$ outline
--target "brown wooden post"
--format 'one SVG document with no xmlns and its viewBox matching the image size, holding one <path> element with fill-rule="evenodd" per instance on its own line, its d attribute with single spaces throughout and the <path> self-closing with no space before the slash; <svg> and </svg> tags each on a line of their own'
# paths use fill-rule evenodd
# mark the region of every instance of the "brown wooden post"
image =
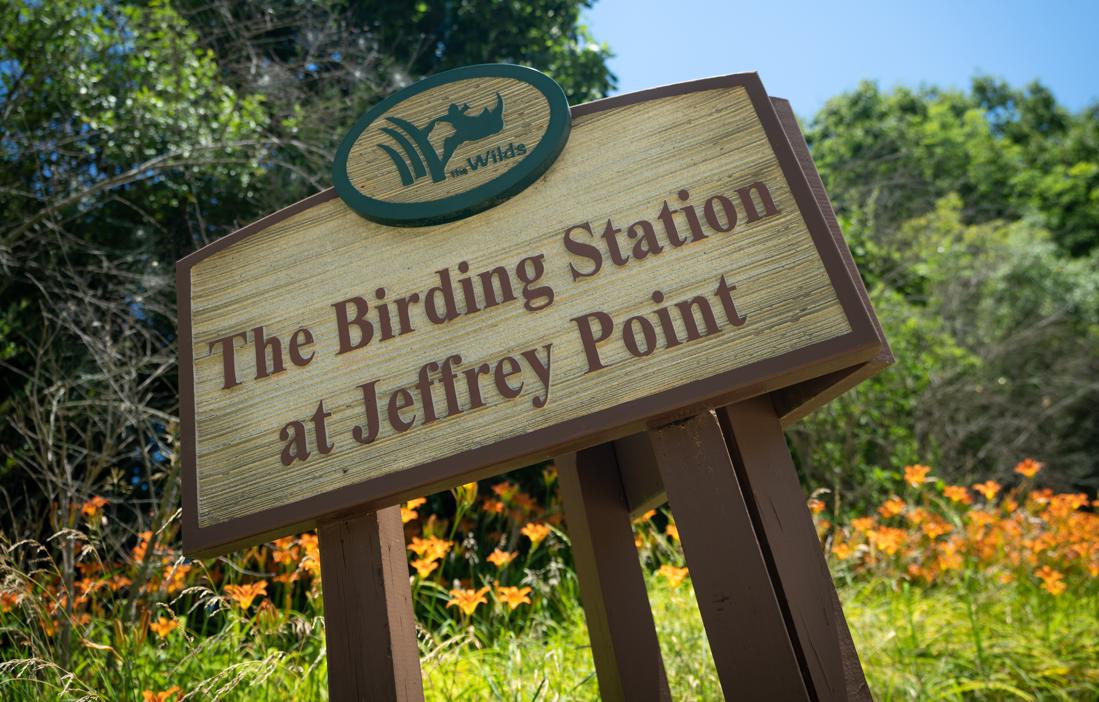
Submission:
<svg viewBox="0 0 1099 702">
<path fill-rule="evenodd" d="M 642 570 L 635 545 L 628 506 L 614 449 L 608 442 L 555 460 L 596 669 L 601 699 L 605 702 L 670 702 L 671 698 Z"/>
<path fill-rule="evenodd" d="M 326 641 L 330 698 L 334 702 L 422 702 L 424 697 L 403 531 L 399 505 L 374 512 L 325 523 L 318 528 L 325 613 Z"/>
<path fill-rule="evenodd" d="M 742 701 L 807 701 L 811 699 L 760 547 L 718 421 L 711 411 L 688 420 L 650 431 L 654 452 L 674 515 L 716 667 L 726 699 Z"/>
<path fill-rule="evenodd" d="M 763 395 L 717 410 L 717 416 L 733 456 L 734 464 L 781 602 L 792 625 L 792 632 L 820 702 L 872 701 L 806 502 L 782 430 L 777 412 L 769 395 Z"/>
</svg>

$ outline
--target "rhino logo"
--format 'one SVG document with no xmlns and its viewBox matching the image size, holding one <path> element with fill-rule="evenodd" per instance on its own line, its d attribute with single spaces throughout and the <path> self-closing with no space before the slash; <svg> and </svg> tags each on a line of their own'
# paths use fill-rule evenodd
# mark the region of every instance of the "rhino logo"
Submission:
<svg viewBox="0 0 1099 702">
<path fill-rule="evenodd" d="M 390 136 L 403 151 L 407 159 L 401 157 L 397 150 L 385 144 L 376 145 L 388 154 L 400 174 L 402 185 L 407 186 L 430 173 L 433 182 L 437 183 L 446 179 L 446 166 L 458 146 L 464 143 L 477 141 L 503 131 L 503 97 L 497 92 L 497 103 L 493 109 L 486 108 L 478 115 L 470 115 L 468 103 L 461 106 L 452 103 L 445 114 L 430 121 L 424 128 L 420 129 L 403 119 L 388 117 L 384 119 L 405 133 L 383 126 L 380 131 Z M 449 123 L 456 131 L 444 139 L 442 156 L 438 155 L 429 141 L 429 137 L 436 124 L 442 122 Z M 405 134 L 412 139 L 419 151 L 414 147 Z"/>
</svg>

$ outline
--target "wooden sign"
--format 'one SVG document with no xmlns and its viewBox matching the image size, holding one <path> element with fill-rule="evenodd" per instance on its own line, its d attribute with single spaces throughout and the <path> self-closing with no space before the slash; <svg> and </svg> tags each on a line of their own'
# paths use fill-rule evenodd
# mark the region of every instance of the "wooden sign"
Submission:
<svg viewBox="0 0 1099 702">
<path fill-rule="evenodd" d="M 441 80 L 409 97 L 396 94 L 357 123 L 335 162 L 336 187 L 217 241 L 180 262 L 181 405 L 184 451 L 184 547 L 193 557 L 218 554 L 315 526 L 320 517 L 371 510 L 598 444 L 865 363 L 883 347 L 864 294 L 833 235 L 763 86 L 754 72 L 680 84 L 590 103 L 571 109 L 571 130 L 555 120 L 553 92 L 508 76 L 476 76 L 458 84 Z"/>
</svg>

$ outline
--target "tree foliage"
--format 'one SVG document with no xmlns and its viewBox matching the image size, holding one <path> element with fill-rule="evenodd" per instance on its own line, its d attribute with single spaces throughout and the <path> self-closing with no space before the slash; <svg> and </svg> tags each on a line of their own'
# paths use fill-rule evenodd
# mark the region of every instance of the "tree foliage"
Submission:
<svg viewBox="0 0 1099 702">
<path fill-rule="evenodd" d="M 970 93 L 933 88 L 899 89 L 884 94 L 875 83 L 864 81 L 853 91 L 831 99 L 812 122 L 806 136 L 838 212 L 856 224 L 888 233 L 905 221 L 930 212 L 939 199 L 954 191 L 962 198 L 962 216 L 969 223 L 1034 216 L 1049 230 L 1062 252 L 1081 257 L 1099 245 L 1099 104 L 1073 115 L 1056 103 L 1049 90 L 1036 81 L 1020 91 L 990 77 L 977 77 Z"/>
<path fill-rule="evenodd" d="M 488 61 L 520 62 L 554 74 L 574 101 L 601 97 L 613 84 L 606 47 L 596 45 L 578 21 L 582 0 L 546 2 L 384 3 L 201 0 L 113 2 L 70 0 L 46 3 L 19 1 L 0 6 L 0 160 L 0 295 L 0 455 L 0 497 L 6 501 L 1 526 L 15 537 L 44 536 L 76 523 L 76 508 L 98 490 L 131 507 L 132 522 L 120 541 L 164 523 L 176 505 L 175 424 L 177 401 L 174 261 L 235 229 L 329 186 L 332 153 L 350 125 L 386 94 L 435 70 Z"/>
</svg>

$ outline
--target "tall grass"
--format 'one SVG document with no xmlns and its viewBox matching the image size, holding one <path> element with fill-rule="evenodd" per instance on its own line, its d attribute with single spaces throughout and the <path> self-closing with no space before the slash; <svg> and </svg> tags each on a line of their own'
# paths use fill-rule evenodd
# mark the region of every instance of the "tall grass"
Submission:
<svg viewBox="0 0 1099 702">
<path fill-rule="evenodd" d="M 977 491 L 936 483 L 924 466 L 909 466 L 904 487 L 873 514 L 835 526 L 815 497 L 809 503 L 875 698 L 881 700 L 1098 700 L 1099 696 L 1099 519 L 1087 497 L 1028 489 L 1038 465 L 1022 463 L 1026 481 L 1006 493 L 995 483 L 982 483 Z M 84 523 L 45 544 L 0 542 L 0 699 L 171 702 L 182 700 L 327 700 L 322 586 L 317 537 L 307 533 L 210 561 L 188 561 L 176 550 L 174 519 L 121 553 L 107 548 L 108 502 L 100 498 L 83 506 Z M 532 497 L 510 481 L 468 486 L 402 507 L 427 700 L 597 700 L 598 686 L 552 469 L 538 474 L 544 494 Z M 651 512 L 635 522 L 635 535 L 674 700 L 714 700 L 722 697 L 672 515 Z M 71 545 L 74 563 L 62 562 L 61 541 Z"/>
</svg>

